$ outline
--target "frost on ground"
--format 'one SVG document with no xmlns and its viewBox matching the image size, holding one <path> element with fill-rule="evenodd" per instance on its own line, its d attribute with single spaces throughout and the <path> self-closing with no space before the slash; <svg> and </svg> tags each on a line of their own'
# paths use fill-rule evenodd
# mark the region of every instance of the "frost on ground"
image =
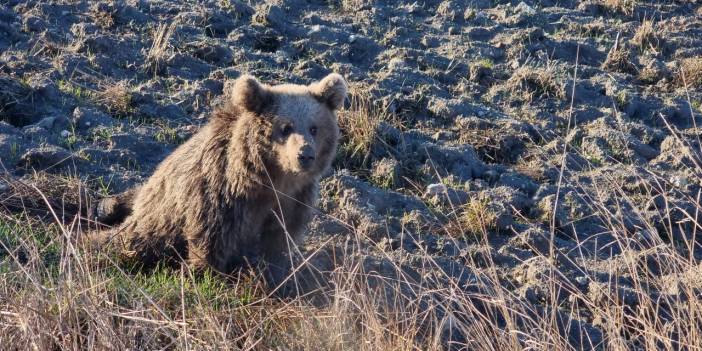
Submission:
<svg viewBox="0 0 702 351">
<path fill-rule="evenodd" d="M 417 349 L 694 349 L 702 343 L 700 215 L 701 204 L 702 7 L 698 1 L 613 0 L 513 1 L 464 0 L 408 2 L 372 0 L 184 1 L 110 1 L 0 0 L 0 321 L 0 343 L 44 349 L 104 348 Z M 271 298 L 254 271 L 227 278 L 162 267 L 147 275 L 103 257 L 89 257 L 72 245 L 86 224 L 73 216 L 96 198 L 125 190 L 145 180 L 164 157 L 196 131 L 229 88 L 227 82 L 247 72 L 268 83 L 309 83 L 333 71 L 343 74 L 351 84 L 351 95 L 338 120 L 344 134 L 332 174 L 323 181 L 322 199 L 302 253 L 309 258 L 293 278 L 303 296 L 292 299 Z"/>
</svg>

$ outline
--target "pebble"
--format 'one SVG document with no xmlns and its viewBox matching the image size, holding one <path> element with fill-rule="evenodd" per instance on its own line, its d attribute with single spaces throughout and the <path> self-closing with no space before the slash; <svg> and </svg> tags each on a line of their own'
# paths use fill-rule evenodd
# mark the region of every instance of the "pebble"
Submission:
<svg viewBox="0 0 702 351">
<path fill-rule="evenodd" d="M 520 2 L 515 8 L 515 12 L 521 13 L 527 15 L 534 15 L 536 14 L 536 10 L 532 7 L 523 2 Z"/>
<path fill-rule="evenodd" d="M 313 25 L 308 32 L 308 35 L 312 35 L 320 32 L 321 30 L 321 26 L 319 25 Z"/>
<path fill-rule="evenodd" d="M 583 276 L 579 276 L 575 278 L 576 282 L 581 285 L 587 285 L 588 281 L 587 277 Z"/>
<path fill-rule="evenodd" d="M 446 185 L 439 183 L 435 183 L 427 186 L 426 193 L 426 195 L 431 196 L 435 196 L 440 194 L 444 194 L 448 191 Z"/>
<path fill-rule="evenodd" d="M 688 185 L 688 181 L 686 177 L 682 176 L 673 176 L 670 181 L 675 187 L 682 188 Z"/>
</svg>

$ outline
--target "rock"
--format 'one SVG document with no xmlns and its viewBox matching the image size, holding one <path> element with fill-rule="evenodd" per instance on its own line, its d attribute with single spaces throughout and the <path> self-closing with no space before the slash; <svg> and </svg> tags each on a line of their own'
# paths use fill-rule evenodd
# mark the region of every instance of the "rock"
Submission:
<svg viewBox="0 0 702 351">
<path fill-rule="evenodd" d="M 193 52 L 194 56 L 204 61 L 212 64 L 223 65 L 231 63 L 233 58 L 233 54 L 231 50 L 227 47 L 220 45 L 212 45 L 205 43 L 201 43 L 196 46 Z"/>
<path fill-rule="evenodd" d="M 545 231 L 536 227 L 530 227 L 511 240 L 518 246 L 526 248 L 534 252 L 534 253 L 548 256 L 550 251 L 550 235 Z"/>
<path fill-rule="evenodd" d="M 236 17 L 226 13 L 217 11 L 207 15 L 207 24 L 205 27 L 205 32 L 208 36 L 215 37 L 225 37 L 231 32 L 236 29 L 238 24 L 234 19 Z M 250 7 L 248 11 L 252 11 Z"/>
<path fill-rule="evenodd" d="M 85 107 L 78 107 L 74 109 L 72 117 L 72 123 L 81 131 L 86 131 L 92 128 L 100 126 L 105 127 L 112 127 L 115 123 L 113 118 L 105 113 L 93 108 Z"/>
<path fill-rule="evenodd" d="M 200 79 L 208 76 L 212 69 L 210 65 L 191 56 L 178 53 L 171 55 L 167 60 L 166 65 L 166 76 L 176 76 L 185 79 Z"/>
<path fill-rule="evenodd" d="M 436 184 L 432 184 L 428 185 L 425 194 L 427 196 L 437 196 L 443 194 L 447 192 L 447 188 L 446 185 L 439 183 L 434 183 Z"/>
<path fill-rule="evenodd" d="M 513 10 L 517 13 L 523 14 L 528 16 L 532 16 L 536 14 L 536 10 L 532 7 L 528 5 L 524 2 L 522 0 Z"/>
<path fill-rule="evenodd" d="M 425 164 L 424 171 L 427 177 L 431 179 L 436 177 L 437 172 L 441 175 L 451 174 L 459 182 L 464 182 L 472 178 L 477 178 L 482 176 L 486 169 L 485 165 L 478 157 L 474 150 L 470 145 L 451 146 L 442 146 L 427 142 L 412 145 L 413 152 L 411 156 Z"/>
<path fill-rule="evenodd" d="M 517 189 L 521 191 L 528 196 L 532 196 L 538 189 L 538 185 L 532 180 L 528 177 L 518 173 L 512 172 L 507 172 L 500 175 L 499 180 L 497 184 L 511 187 Z"/>
<path fill-rule="evenodd" d="M 302 36 L 303 32 L 300 28 L 292 24 L 285 12 L 280 6 L 273 4 L 265 4 L 258 8 L 252 18 L 253 23 L 269 26 L 275 29 L 280 33 L 284 33 L 287 36 L 298 37 Z"/>
<path fill-rule="evenodd" d="M 68 127 L 69 123 L 68 119 L 63 116 L 49 116 L 45 117 L 35 124 L 35 126 L 45 129 L 48 131 L 55 131 L 64 129 Z"/>
<path fill-rule="evenodd" d="M 68 151 L 59 147 L 51 145 L 47 145 L 30 149 L 22 155 L 17 166 L 25 168 L 32 168 L 36 170 L 56 170 L 80 160 Z"/>
</svg>

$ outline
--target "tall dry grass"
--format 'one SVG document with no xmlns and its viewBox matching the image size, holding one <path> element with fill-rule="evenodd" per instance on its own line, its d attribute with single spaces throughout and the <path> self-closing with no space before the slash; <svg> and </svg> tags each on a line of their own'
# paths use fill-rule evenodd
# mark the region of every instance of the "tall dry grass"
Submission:
<svg viewBox="0 0 702 351">
<path fill-rule="evenodd" d="M 107 253 L 84 252 L 75 243 L 85 229 L 79 221 L 64 221 L 52 213 L 53 221 L 38 222 L 27 216 L 3 214 L 0 223 L 1 260 L 0 265 L 0 343 L 19 349 L 265 349 L 404 350 L 445 349 L 451 341 L 456 349 L 499 350 L 528 348 L 561 350 L 598 348 L 627 349 L 637 346 L 649 349 L 698 349 L 702 338 L 702 302 L 700 295 L 702 269 L 693 253 L 698 251 L 699 206 L 685 212 L 683 218 L 667 218 L 662 221 L 670 232 L 636 238 L 617 214 L 597 197 L 611 190 L 620 193 L 622 201 L 639 210 L 643 202 L 633 200 L 615 180 L 604 180 L 586 200 L 603 220 L 609 234 L 625 252 L 617 257 L 594 258 L 545 250 L 536 256 L 548 264 L 544 278 L 548 299 L 540 307 L 527 303 L 501 279 L 497 263 L 466 263 L 466 278 L 462 283 L 446 275 L 434 256 L 420 251 L 418 255 L 423 267 L 417 275 L 404 269 L 402 264 L 388 255 L 375 264 L 362 255 L 360 246 L 349 250 L 341 261 L 325 274 L 329 282 L 326 303 L 317 306 L 304 297 L 282 299 L 270 295 L 256 272 L 245 272 L 228 277 L 162 267 L 152 272 L 138 272 L 122 265 Z M 582 263 L 588 261 L 587 266 L 620 265 L 609 278 L 613 283 L 625 276 L 634 288 L 627 290 L 605 283 Z M 582 327 L 579 320 L 570 316 L 587 316 L 604 332 L 602 336 Z M 578 281 L 563 268 L 568 263 L 583 270 Z M 647 223 L 642 215 L 642 224 L 653 234 L 662 223 Z M 487 244 L 490 232 L 476 233 Z M 590 288 L 583 292 L 581 279 L 588 281 Z M 567 293 L 567 303 L 557 297 Z M 23 196 L 44 198 L 38 193 Z M 583 245 L 576 236 L 576 247 Z"/>
<path fill-rule="evenodd" d="M 419 233 L 404 232 L 400 234 L 417 245 L 411 271 L 401 256 L 382 250 L 372 257 L 365 254 L 374 241 L 352 230 L 350 243 L 334 247 L 339 254 L 334 265 L 315 265 L 325 287 L 313 294 L 289 298 L 276 297 L 254 270 L 227 276 L 163 267 L 144 273 L 117 261 L 110 252 L 87 252 L 76 244 L 90 224 L 58 213 L 57 204 L 36 186 L 21 193 L 11 192 L 13 179 L 0 179 L 0 204 L 22 204 L 17 197 L 44 201 L 50 219 L 39 221 L 27 213 L 0 211 L 0 344 L 19 350 L 137 349 L 336 350 L 507 350 L 640 349 L 697 350 L 702 344 L 702 286 L 698 232 L 702 207 L 699 194 L 684 194 L 685 206 L 669 180 L 650 171 L 636 198 L 621 180 L 605 175 L 579 195 L 602 224 L 601 237 L 611 238 L 611 245 L 621 248 L 621 253 L 612 256 L 588 254 L 584 248 L 591 245 L 575 231 L 569 234 L 573 244 L 568 251 L 554 245 L 558 229 L 552 225 L 547 248 L 529 247 L 535 254 L 528 262 L 541 262 L 543 270 L 531 275 L 545 292 L 539 305 L 527 301 L 503 275 L 505 268 L 488 256 L 480 261 L 468 256 L 460 276 L 447 273 L 445 263 L 425 250 Z M 450 219 L 446 227 L 459 228 L 477 238 L 477 244 L 489 246 L 492 225 L 486 222 L 467 230 L 459 207 L 444 215 Z M 665 205 L 658 221 L 644 214 L 655 197 Z M 586 188 L 563 167 L 561 186 Z M 475 212 L 486 206 L 475 206 L 468 215 L 483 220 L 491 218 Z M 688 165 L 690 174 L 702 174 L 699 161 Z M 608 203 L 606 194 L 618 194 L 619 204 Z M 331 245 L 321 246 L 311 253 L 331 252 Z M 605 277 L 593 267 L 609 267 Z M 302 269 L 290 279 L 306 279 Z M 446 235 L 446 240 L 457 240 L 455 235 Z M 348 116 L 364 113 L 354 109 Z M 364 133 L 358 140 L 369 142 Z M 309 296 L 322 296 L 323 300 L 314 300 Z M 361 103 L 351 109 L 368 107 Z M 617 284 L 626 279 L 626 287 Z M 693 148 L 681 138 L 686 148 Z M 679 135 L 671 126 L 670 133 Z"/>
</svg>

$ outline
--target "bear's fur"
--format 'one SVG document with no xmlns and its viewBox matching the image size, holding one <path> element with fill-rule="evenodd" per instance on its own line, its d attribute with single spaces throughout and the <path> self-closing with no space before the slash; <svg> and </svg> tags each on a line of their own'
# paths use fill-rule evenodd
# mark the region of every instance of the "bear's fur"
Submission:
<svg viewBox="0 0 702 351">
<path fill-rule="evenodd" d="M 134 187 L 122 193 L 113 196 L 102 198 L 97 202 L 92 204 L 87 213 L 88 218 L 93 219 L 100 224 L 110 226 L 122 223 L 126 217 L 130 215 L 132 211 L 134 199 L 140 187 Z"/>
<path fill-rule="evenodd" d="M 285 265 L 286 253 L 290 250 L 288 238 L 297 243 L 301 240 L 318 196 L 318 184 L 321 176 L 329 167 L 336 152 L 339 132 L 335 111 L 343 105 L 347 88 L 344 79 L 339 74 L 331 74 L 322 80 L 308 86 L 287 84 L 275 86 L 263 85 L 249 75 L 236 80 L 229 101 L 215 111 L 205 126 L 164 160 L 145 184 L 129 193 L 121 200 L 129 206 L 131 201 L 131 212 L 122 224 L 104 236 L 119 244 L 124 254 L 148 267 L 160 260 L 182 257 L 194 267 L 211 267 L 220 272 L 230 272 L 245 263 L 254 264 L 261 258 L 269 264 Z"/>
</svg>

